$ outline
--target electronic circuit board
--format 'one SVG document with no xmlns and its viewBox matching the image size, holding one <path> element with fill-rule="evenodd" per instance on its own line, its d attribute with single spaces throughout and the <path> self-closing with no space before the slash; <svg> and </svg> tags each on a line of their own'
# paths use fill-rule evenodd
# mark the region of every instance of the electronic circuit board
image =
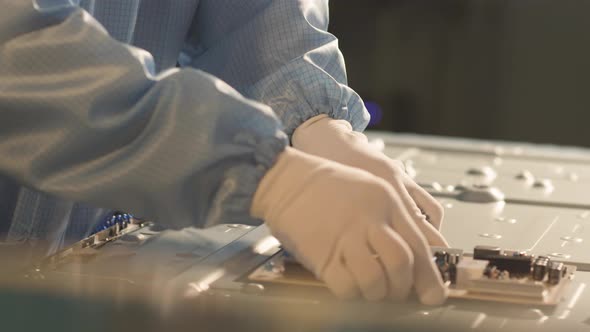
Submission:
<svg viewBox="0 0 590 332">
<path fill-rule="evenodd" d="M 479 246 L 474 249 L 474 255 L 464 255 L 461 249 L 432 247 L 433 259 L 438 268 L 442 278 L 449 288 L 449 298 L 501 302 L 517 304 L 540 305 L 558 305 L 569 283 L 574 276 L 577 267 L 552 260 L 545 256 L 537 256 L 517 251 L 503 250 L 497 247 Z M 311 287 L 326 287 L 323 283 L 316 278 L 289 255 L 281 251 L 251 273 L 248 277 L 250 281 L 265 284 Z"/>
<path fill-rule="evenodd" d="M 290 257 L 284 257 L 279 243 L 265 226 L 222 224 L 207 228 L 166 229 L 155 223 L 134 220 L 122 226 L 113 226 L 58 252 L 26 272 L 37 282 L 51 283 L 49 287 L 70 287 L 75 295 L 87 289 L 120 298 L 127 294 L 145 298 L 156 306 L 168 306 L 176 301 L 184 308 L 183 300 L 191 296 L 225 302 L 243 300 L 253 307 L 265 303 L 278 310 L 292 304 L 299 304 L 315 313 L 321 305 L 329 309 L 326 317 L 358 319 L 363 322 L 375 320 L 386 325 L 392 322 L 411 322 L 427 331 L 448 324 L 470 330 L 508 329 L 517 331 L 529 329 L 553 331 L 569 324 L 580 330 L 589 326 L 590 254 L 588 236 L 590 229 L 590 201 L 586 191 L 590 183 L 590 151 L 577 149 L 406 135 L 377 133 L 369 136 L 381 139 L 384 153 L 405 163 L 407 172 L 445 208 L 445 218 L 440 230 L 452 247 L 461 249 L 433 248 L 433 257 L 450 289 L 450 301 L 438 307 L 422 306 L 417 300 L 400 303 L 380 302 L 375 305 L 361 301 L 336 301 L 325 286 Z M 351 305 L 353 310 L 328 316 L 330 311 Z M 364 312 L 371 317 L 355 317 Z"/>
</svg>

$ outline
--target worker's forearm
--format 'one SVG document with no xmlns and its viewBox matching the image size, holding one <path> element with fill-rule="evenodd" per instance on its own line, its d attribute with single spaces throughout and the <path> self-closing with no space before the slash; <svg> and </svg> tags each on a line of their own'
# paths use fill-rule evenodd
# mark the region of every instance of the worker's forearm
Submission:
<svg viewBox="0 0 590 332">
<path fill-rule="evenodd" d="M 257 183 L 287 142 L 278 120 L 268 108 L 244 98 L 224 83 L 209 75 L 191 69 L 171 71 L 155 78 L 151 71 L 151 57 L 146 53 L 115 41 L 87 14 L 65 0 L 52 2 L 52 8 L 34 7 L 32 1 L 4 0 L 0 2 L 6 10 L 0 11 L 0 157 L 0 173 L 39 190 L 77 201 L 89 202 L 95 205 L 122 209 L 156 219 L 173 227 L 204 224 L 247 214 Z"/>
</svg>

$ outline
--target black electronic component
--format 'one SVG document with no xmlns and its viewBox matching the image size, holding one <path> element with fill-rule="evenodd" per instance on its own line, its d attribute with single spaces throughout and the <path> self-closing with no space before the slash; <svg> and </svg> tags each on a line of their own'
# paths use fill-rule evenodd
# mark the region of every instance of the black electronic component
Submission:
<svg viewBox="0 0 590 332">
<path fill-rule="evenodd" d="M 448 257 L 449 255 L 444 251 L 438 251 L 434 253 L 435 260 L 435 264 L 436 262 L 437 266 L 441 266 L 447 263 Z"/>
<path fill-rule="evenodd" d="M 492 265 L 493 264 L 488 264 L 485 269 L 483 273 L 484 275 L 485 276 L 491 279 L 495 279 L 497 275 L 499 272 L 496 266 Z"/>
<path fill-rule="evenodd" d="M 533 263 L 534 256 L 529 255 L 524 253 L 519 253 L 516 255 L 507 255 L 503 254 L 497 255 L 489 255 L 484 258 L 473 258 L 481 260 L 488 260 L 492 266 L 495 266 L 498 270 L 503 271 L 508 271 L 512 275 L 527 275 L 531 272 L 531 268 Z"/>
<path fill-rule="evenodd" d="M 453 285 L 456 281 L 457 268 L 456 266 L 459 262 L 460 258 L 460 254 L 455 254 L 449 253 L 445 251 L 438 251 L 434 253 L 434 262 L 437 267 L 444 282 L 449 282 Z"/>
<path fill-rule="evenodd" d="M 488 259 L 488 257 L 493 256 L 497 256 L 502 254 L 502 252 L 501 248 L 494 246 L 487 246 L 479 245 L 474 248 L 473 258 L 475 259 L 484 260 Z"/>
<path fill-rule="evenodd" d="M 444 282 L 450 280 L 449 266 L 448 262 L 449 258 L 449 254 L 447 252 L 443 251 L 438 251 L 434 253 L 434 260 L 435 264 L 437 267 Z"/>
<path fill-rule="evenodd" d="M 460 255 L 458 254 L 450 254 L 448 258 L 448 266 L 449 280 L 451 284 L 455 284 L 456 283 L 457 273 L 457 264 L 459 263 L 460 259 Z"/>
<path fill-rule="evenodd" d="M 549 258 L 543 256 L 539 256 L 535 261 L 533 265 L 532 274 L 532 278 L 537 281 L 542 281 L 547 273 L 547 269 L 548 265 L 550 262 Z"/>
<path fill-rule="evenodd" d="M 561 280 L 561 278 L 565 275 L 566 269 L 563 263 L 559 262 L 551 262 L 548 267 L 548 283 L 554 285 L 558 284 Z"/>
</svg>

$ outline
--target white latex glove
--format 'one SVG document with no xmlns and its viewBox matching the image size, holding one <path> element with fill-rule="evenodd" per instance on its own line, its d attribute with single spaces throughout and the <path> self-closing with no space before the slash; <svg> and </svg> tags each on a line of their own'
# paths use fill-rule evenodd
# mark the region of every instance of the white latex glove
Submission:
<svg viewBox="0 0 590 332">
<path fill-rule="evenodd" d="M 363 169 L 387 181 L 401 198 L 404 206 L 410 213 L 412 218 L 426 237 L 430 245 L 448 247 L 448 243 L 439 232 L 444 213 L 443 207 L 427 192 L 413 181 L 411 177 L 406 174 L 404 166 L 400 161 L 391 159 L 369 143 L 367 137 L 362 133 L 353 131 L 350 123 L 344 120 L 335 120 L 326 115 L 319 115 L 307 121 L 296 129 L 292 137 L 292 143 L 294 147 L 302 151 L 347 165 Z"/>
<path fill-rule="evenodd" d="M 428 304 L 440 304 L 446 299 L 447 291 L 434 264 L 427 242 L 413 220 L 398 194 L 383 180 L 365 171 L 306 154 L 288 146 L 261 181 L 254 197 L 251 212 L 254 217 L 264 219 L 272 233 L 286 249 L 328 286 L 338 296 L 345 299 L 361 295 L 368 300 L 393 299 L 406 299 L 413 285 L 421 302 Z"/>
</svg>

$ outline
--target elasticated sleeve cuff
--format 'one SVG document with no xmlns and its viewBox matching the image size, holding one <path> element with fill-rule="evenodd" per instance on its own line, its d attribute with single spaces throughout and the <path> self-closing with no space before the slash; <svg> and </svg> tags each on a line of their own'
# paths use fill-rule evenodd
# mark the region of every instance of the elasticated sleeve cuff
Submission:
<svg viewBox="0 0 590 332">
<path fill-rule="evenodd" d="M 225 178 L 221 184 L 212 203 L 205 226 L 210 226 L 223 223 L 234 223 L 252 225 L 259 225 L 262 221 L 250 216 L 250 212 L 252 200 L 261 180 L 269 169 L 274 165 L 279 154 L 285 149 L 286 143 L 286 136 L 280 134 L 277 138 L 268 138 L 256 144 L 255 159 L 255 165 L 246 164 L 233 166 L 225 173 Z"/>
</svg>

